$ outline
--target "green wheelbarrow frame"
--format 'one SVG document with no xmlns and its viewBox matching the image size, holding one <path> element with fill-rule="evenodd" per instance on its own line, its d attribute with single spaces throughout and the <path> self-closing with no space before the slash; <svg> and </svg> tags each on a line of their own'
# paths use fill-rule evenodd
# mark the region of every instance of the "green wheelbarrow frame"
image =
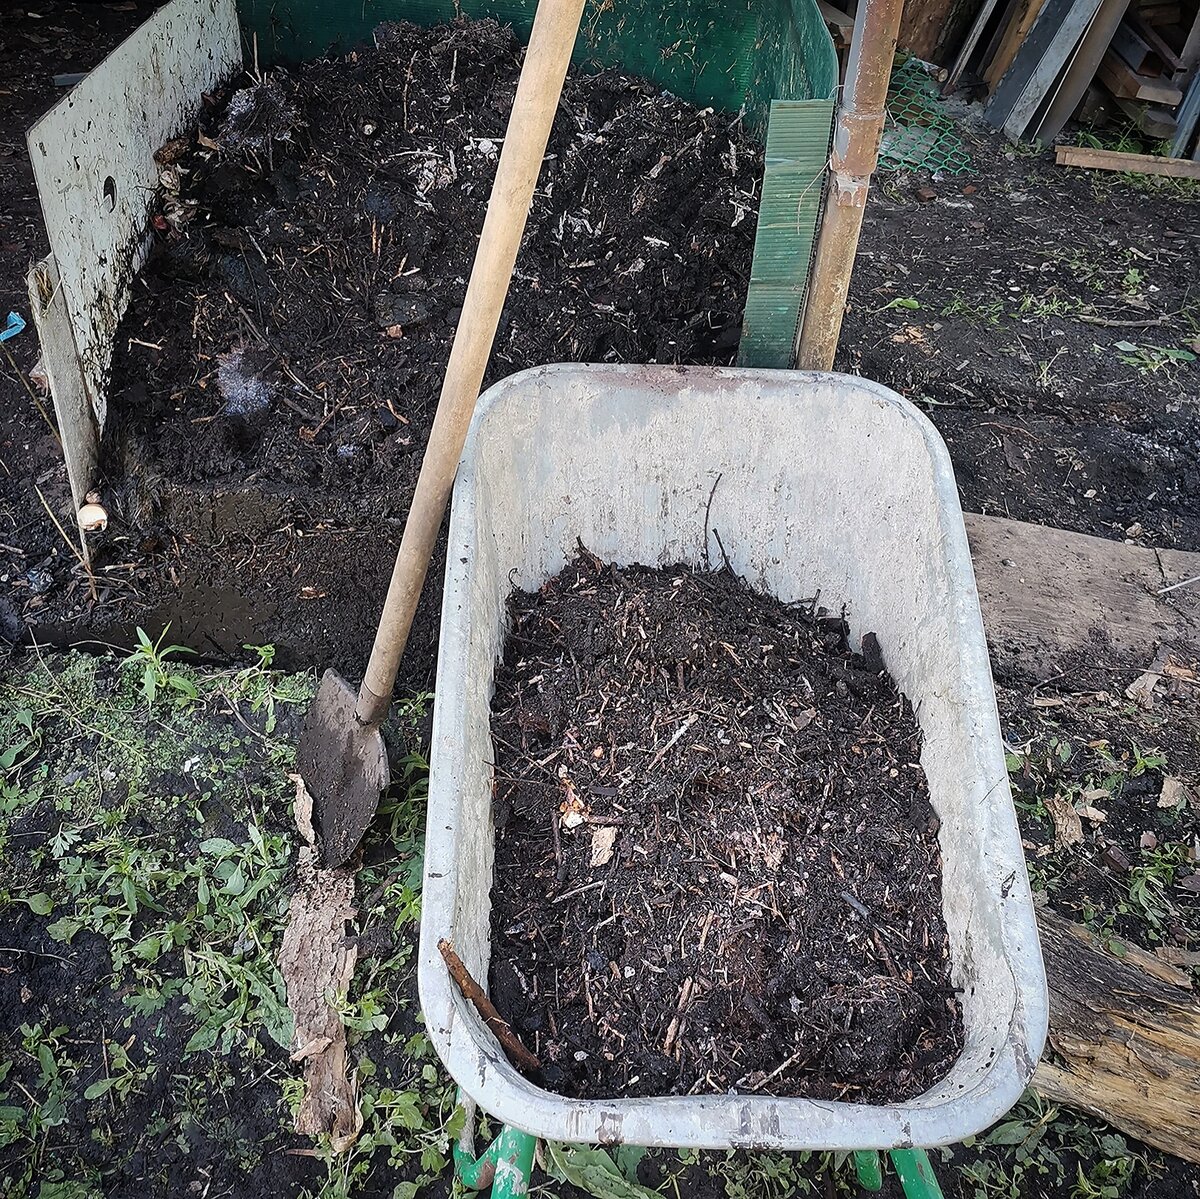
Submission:
<svg viewBox="0 0 1200 1199">
<path fill-rule="evenodd" d="M 505 1124 L 483 1153 L 475 1156 L 474 1129 L 477 1105 L 460 1092 L 459 1101 L 466 1113 L 463 1130 L 453 1152 L 456 1177 L 467 1190 L 481 1192 L 490 1189 L 491 1199 L 521 1199 L 530 1189 L 537 1137 Z M 944 1199 L 926 1149 L 910 1148 L 888 1150 L 889 1158 L 907 1199 Z M 851 1154 L 859 1186 L 870 1193 L 879 1192 L 883 1185 L 883 1169 L 880 1150 L 859 1150 Z"/>
</svg>

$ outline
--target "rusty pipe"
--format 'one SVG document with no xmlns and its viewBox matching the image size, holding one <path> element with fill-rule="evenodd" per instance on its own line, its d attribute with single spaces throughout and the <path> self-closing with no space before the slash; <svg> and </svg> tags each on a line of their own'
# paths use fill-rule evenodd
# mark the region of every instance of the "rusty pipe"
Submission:
<svg viewBox="0 0 1200 1199">
<path fill-rule="evenodd" d="M 797 365 L 803 369 L 831 370 L 838 341 L 872 173 L 876 166 L 897 37 L 905 0 L 860 0 L 852 35 L 842 99 L 834 129 L 829 180 L 805 309 L 796 349 Z"/>
</svg>

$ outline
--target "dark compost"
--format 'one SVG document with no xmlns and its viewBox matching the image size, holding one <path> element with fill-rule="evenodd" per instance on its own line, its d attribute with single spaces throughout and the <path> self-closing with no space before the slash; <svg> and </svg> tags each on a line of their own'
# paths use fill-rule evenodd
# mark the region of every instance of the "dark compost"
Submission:
<svg viewBox="0 0 1200 1199">
<path fill-rule="evenodd" d="M 598 1097 L 741 1091 L 879 1103 L 918 1095 L 944 1074 L 963 1047 L 962 1010 L 951 987 L 935 815 L 919 760 L 921 739 L 912 711 L 883 668 L 875 637 L 866 638 L 867 659 L 849 650 L 845 625 L 755 593 L 729 572 L 607 567 L 585 552 L 535 594 L 515 593 L 510 602 L 511 626 L 493 700 L 497 842 L 493 892 L 491 992 L 501 1012 L 541 1059 L 547 1085 L 574 1096 Z"/>
</svg>

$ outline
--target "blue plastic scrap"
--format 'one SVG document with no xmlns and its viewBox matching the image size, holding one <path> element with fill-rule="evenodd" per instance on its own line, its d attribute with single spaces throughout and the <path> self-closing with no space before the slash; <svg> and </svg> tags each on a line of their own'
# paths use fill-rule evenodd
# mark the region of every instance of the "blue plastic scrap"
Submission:
<svg viewBox="0 0 1200 1199">
<path fill-rule="evenodd" d="M 24 320 L 17 312 L 11 312 L 8 314 L 6 327 L 0 331 L 0 342 L 5 341 L 19 334 L 27 326 Z"/>
</svg>

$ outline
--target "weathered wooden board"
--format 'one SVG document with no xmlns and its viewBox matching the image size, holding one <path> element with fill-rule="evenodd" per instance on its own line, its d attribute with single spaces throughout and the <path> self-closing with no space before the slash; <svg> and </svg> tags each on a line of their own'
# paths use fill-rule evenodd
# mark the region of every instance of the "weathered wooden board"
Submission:
<svg viewBox="0 0 1200 1199">
<path fill-rule="evenodd" d="M 1089 4 L 1092 0 L 1046 0 L 1023 41 L 1017 48 L 1013 61 L 997 85 L 985 112 L 985 120 L 995 128 L 1003 128 L 1050 47 L 1060 36 L 1064 23 L 1076 20 L 1072 15 L 1078 4 Z"/>
<path fill-rule="evenodd" d="M 57 403 L 60 387 L 74 406 L 79 393 L 86 397 L 94 419 L 63 428 L 64 438 L 99 436 L 106 417 L 105 395 L 116 327 L 127 305 L 134 276 L 145 253 L 151 211 L 160 177 L 153 153 L 193 122 L 203 94 L 231 76 L 242 60 L 234 0 L 171 0 L 134 32 L 30 129 L 27 143 L 58 283 L 53 322 L 39 323 L 39 337 L 60 340 L 45 353 L 60 365 L 50 375 Z M 94 479 L 75 475 L 96 457 L 95 442 L 66 450 L 73 494 L 88 490 Z M 73 357 L 75 379 L 67 381 L 65 373 Z"/>
<path fill-rule="evenodd" d="M 1046 145 L 1051 144 L 1078 107 L 1094 78 L 1097 68 L 1107 49 L 1113 34 L 1129 7 L 1131 0 L 1102 0 L 1099 9 L 1085 33 L 1059 81 L 1045 112 L 1031 135 Z"/>
<path fill-rule="evenodd" d="M 1200 164 L 1193 160 L 1099 150 L 1059 145 L 1056 149 L 1056 160 L 1059 165 L 1075 166 L 1093 169 L 1124 172 L 1126 171 L 1180 178 L 1200 179 Z"/>
<path fill-rule="evenodd" d="M 996 517 L 966 514 L 966 522 L 989 644 L 994 660 L 1053 663 L 1067 655 L 1096 649 L 1098 635 L 1106 637 L 1115 651 L 1149 656 L 1156 642 L 1166 642 L 1179 648 L 1200 650 L 1200 584 L 1157 596 L 1158 589 L 1200 574 L 1200 553 L 1144 547 Z"/>
<path fill-rule="evenodd" d="M 1120 56 L 1110 49 L 1104 56 L 1097 71 L 1098 78 L 1119 98 L 1144 101 L 1172 106 L 1178 104 L 1182 98 L 1182 91 L 1163 76 L 1139 75 Z"/>
<path fill-rule="evenodd" d="M 1095 19 L 1102 0 L 1076 0 L 1063 18 L 1030 75 L 1027 85 L 1016 100 L 1003 124 L 1004 133 L 1012 142 L 1020 139 L 1045 99 L 1052 91 L 1060 73 L 1072 58 L 1090 26 Z M 1014 69 L 1021 64 L 1022 57 L 1019 53 Z"/>
<path fill-rule="evenodd" d="M 989 87 L 992 94 L 1010 67 L 1026 36 L 1040 14 L 1044 0 L 1018 0 L 1018 5 L 1010 16 L 1004 33 L 984 73 L 984 78 Z"/>
</svg>

